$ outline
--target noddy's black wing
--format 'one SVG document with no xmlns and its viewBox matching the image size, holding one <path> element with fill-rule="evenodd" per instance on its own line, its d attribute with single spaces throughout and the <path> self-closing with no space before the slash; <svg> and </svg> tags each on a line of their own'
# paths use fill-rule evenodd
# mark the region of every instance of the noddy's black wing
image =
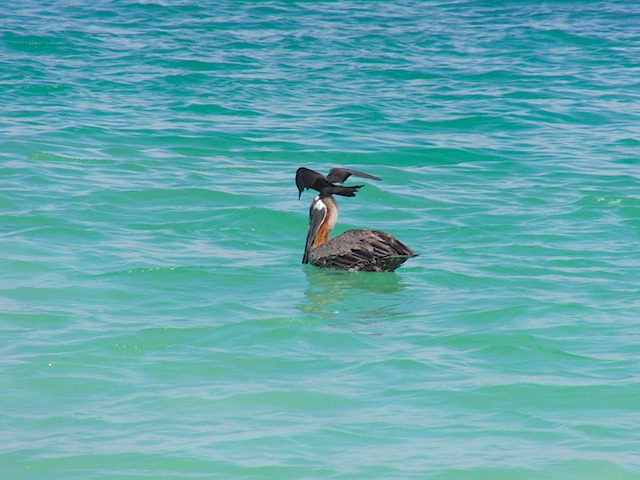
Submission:
<svg viewBox="0 0 640 480">
<path fill-rule="evenodd" d="M 319 173 L 305 167 L 301 167 L 297 169 L 296 178 L 296 183 L 299 193 L 299 199 L 304 189 L 308 189 L 310 188 L 321 192 L 325 189 L 332 186 L 332 184 L 329 180 Z"/>
<path fill-rule="evenodd" d="M 381 178 L 359 171 L 351 169 L 341 168 L 332 168 L 326 177 L 327 180 L 331 182 L 343 183 L 348 177 L 352 175 L 360 177 L 365 178 L 376 180 L 381 180 Z"/>
</svg>

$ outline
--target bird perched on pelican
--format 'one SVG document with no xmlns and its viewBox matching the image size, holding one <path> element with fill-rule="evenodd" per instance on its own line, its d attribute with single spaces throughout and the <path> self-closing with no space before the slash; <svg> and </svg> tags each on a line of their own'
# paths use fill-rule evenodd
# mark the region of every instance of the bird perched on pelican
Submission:
<svg viewBox="0 0 640 480">
<path fill-rule="evenodd" d="M 313 189 L 320 193 L 312 200 L 309 212 L 309 226 L 302 263 L 308 263 L 324 269 L 354 271 L 393 271 L 410 258 L 417 256 L 413 250 L 386 232 L 375 230 L 349 230 L 329 240 L 330 231 L 335 227 L 338 216 L 338 207 L 334 195 L 353 197 L 363 185 L 346 186 L 340 185 L 351 175 L 367 179 L 380 180 L 380 178 L 360 171 L 344 168 L 333 168 L 326 176 L 302 166 L 296 172 L 296 183 L 300 196 L 305 189 Z"/>
</svg>

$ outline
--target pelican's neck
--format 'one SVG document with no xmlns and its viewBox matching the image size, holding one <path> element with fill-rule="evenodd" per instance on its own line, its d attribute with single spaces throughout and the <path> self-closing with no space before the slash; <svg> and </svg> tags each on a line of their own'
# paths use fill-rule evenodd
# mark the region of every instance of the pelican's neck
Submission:
<svg viewBox="0 0 640 480">
<path fill-rule="evenodd" d="M 338 208 L 337 203 L 332 196 L 323 197 L 319 196 L 314 200 L 314 208 L 326 208 L 326 213 L 323 221 L 319 228 L 311 248 L 315 248 L 327 242 L 331 231 L 334 227 L 337 221 L 338 215 Z"/>
</svg>

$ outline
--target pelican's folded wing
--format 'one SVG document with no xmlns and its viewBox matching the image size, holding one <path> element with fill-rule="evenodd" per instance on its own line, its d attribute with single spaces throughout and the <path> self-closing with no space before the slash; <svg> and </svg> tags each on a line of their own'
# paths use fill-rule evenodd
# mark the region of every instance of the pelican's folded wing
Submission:
<svg viewBox="0 0 640 480">
<path fill-rule="evenodd" d="M 321 268 L 336 270 L 363 271 L 393 271 L 408 259 L 417 256 L 415 252 L 398 240 L 385 232 L 374 230 L 349 230 L 312 250 L 310 254 L 310 263 Z"/>
</svg>

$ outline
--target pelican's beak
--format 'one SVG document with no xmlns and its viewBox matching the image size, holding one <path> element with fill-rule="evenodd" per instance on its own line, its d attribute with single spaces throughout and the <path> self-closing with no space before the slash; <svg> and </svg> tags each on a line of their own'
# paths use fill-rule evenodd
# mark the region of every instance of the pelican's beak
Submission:
<svg viewBox="0 0 640 480">
<path fill-rule="evenodd" d="M 310 217 L 305 249 L 302 261 L 303 265 L 309 263 L 309 253 L 314 243 L 320 227 L 324 221 L 327 213 L 327 210 L 324 204 L 316 196 L 310 208 Z"/>
</svg>

